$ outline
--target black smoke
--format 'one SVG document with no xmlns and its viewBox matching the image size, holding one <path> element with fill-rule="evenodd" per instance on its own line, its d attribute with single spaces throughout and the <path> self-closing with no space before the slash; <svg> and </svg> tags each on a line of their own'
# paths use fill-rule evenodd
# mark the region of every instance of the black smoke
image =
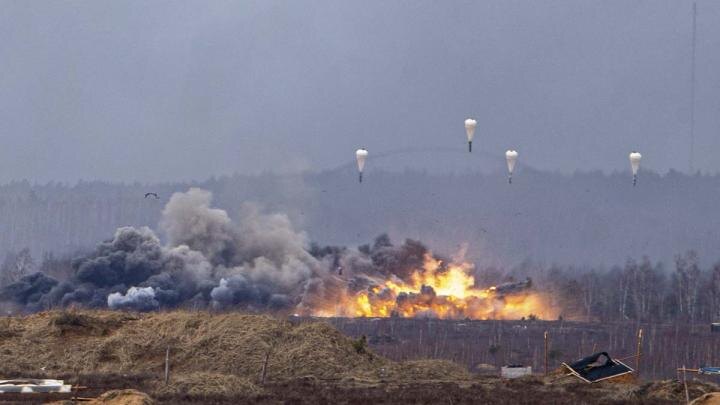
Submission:
<svg viewBox="0 0 720 405">
<path fill-rule="evenodd" d="M 429 250 L 419 242 L 408 240 L 396 247 L 386 235 L 381 235 L 372 244 L 353 249 L 309 244 L 305 234 L 294 229 L 287 216 L 282 214 L 264 214 L 258 207 L 247 204 L 242 207 L 236 220 L 231 219 L 227 212 L 211 207 L 212 196 L 208 191 L 191 189 L 187 192 L 174 194 L 164 209 L 160 227 L 168 239 L 165 245 L 149 227 L 124 227 L 117 230 L 112 238 L 101 243 L 90 253 L 73 261 L 74 276 L 62 283 L 41 273 L 30 275 L 0 291 L 0 299 L 28 311 L 76 305 L 91 308 L 131 309 L 143 311 L 181 307 L 243 308 L 256 311 L 312 308 L 315 302 L 336 300 L 340 294 L 355 292 L 373 287 L 375 277 L 396 277 L 406 280 L 411 271 L 422 267 L 423 260 Z"/>
</svg>

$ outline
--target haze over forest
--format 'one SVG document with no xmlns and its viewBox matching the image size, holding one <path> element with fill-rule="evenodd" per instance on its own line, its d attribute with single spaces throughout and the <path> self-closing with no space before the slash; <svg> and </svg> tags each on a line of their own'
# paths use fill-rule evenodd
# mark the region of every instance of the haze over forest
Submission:
<svg viewBox="0 0 720 405">
<path fill-rule="evenodd" d="M 480 264 L 508 267 L 527 260 L 576 265 L 611 266 L 632 257 L 666 261 L 691 248 L 707 263 L 718 260 L 718 180 L 720 58 L 720 2 L 697 0 L 695 97 L 692 103 L 692 3 L 688 1 L 602 1 L 547 0 L 541 5 L 500 0 L 456 3 L 383 1 L 341 2 L 232 1 L 113 2 L 78 1 L 68 4 L 8 0 L 0 17 L 0 85 L 0 182 L 10 184 L 0 187 L 0 255 L 28 248 L 36 259 L 49 252 L 61 255 L 95 246 L 122 225 L 157 225 L 161 209 L 172 193 L 196 185 L 214 192 L 217 204 L 233 215 L 245 201 L 257 201 L 269 211 L 286 213 L 312 240 L 329 245 L 360 245 L 387 231 L 396 240 L 415 238 L 448 255 L 467 245 L 467 256 Z M 357 185 L 352 159 L 358 146 L 369 149 L 367 183 Z M 520 152 L 516 182 L 510 188 L 505 181 L 503 154 L 508 147 Z M 639 187 L 630 187 L 628 153 L 635 148 L 644 154 Z M 474 153 L 466 154 L 463 121 L 469 116 L 478 119 Z M 690 153 L 692 105 L 695 109 L 694 155 Z M 158 202 L 141 198 L 148 190 L 160 193 Z"/>
<path fill-rule="evenodd" d="M 511 267 L 527 260 L 548 264 L 605 266 L 622 265 L 628 257 L 639 259 L 646 254 L 653 261 L 671 262 L 674 256 L 695 249 L 703 265 L 709 265 L 720 259 L 716 249 L 720 244 L 720 220 L 715 213 L 720 194 L 720 177 L 704 175 L 689 176 L 676 172 L 661 176 L 647 171 L 641 172 L 638 187 L 632 188 L 630 173 L 603 174 L 598 172 L 563 175 L 520 168 L 511 186 L 502 172 L 436 175 L 418 171 L 392 172 L 369 170 L 362 185 L 358 184 L 352 167 L 301 176 L 272 175 L 218 177 L 203 182 L 144 185 L 91 182 L 71 186 L 59 184 L 33 185 L 26 182 L 17 182 L 0 187 L 0 245 L 4 253 L 29 248 L 35 258 L 50 251 L 60 255 L 94 247 L 98 242 L 111 238 L 117 228 L 128 225 L 157 227 L 161 211 L 173 192 L 196 186 L 212 191 L 215 205 L 235 216 L 244 202 L 255 202 L 267 213 L 287 213 L 297 229 L 306 232 L 309 240 L 322 244 L 355 246 L 370 242 L 379 234 L 387 233 L 398 243 L 405 238 L 418 239 L 440 254 L 454 254 L 466 247 L 467 257 L 482 266 Z M 143 198 L 148 190 L 157 192 L 161 199 Z"/>
</svg>

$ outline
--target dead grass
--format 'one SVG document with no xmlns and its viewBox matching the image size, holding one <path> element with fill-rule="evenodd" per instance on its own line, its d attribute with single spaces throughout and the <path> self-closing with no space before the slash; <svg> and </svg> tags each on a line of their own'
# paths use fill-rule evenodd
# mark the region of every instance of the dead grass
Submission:
<svg viewBox="0 0 720 405">
<path fill-rule="evenodd" d="M 552 378 L 530 377 L 510 381 L 473 375 L 460 365 L 443 360 L 422 360 L 397 363 L 376 355 L 370 350 L 357 351 L 352 340 L 323 321 L 296 324 L 268 316 L 228 313 L 218 314 L 178 311 L 163 313 L 133 314 L 105 311 L 64 311 L 43 313 L 0 321 L 0 375 L 7 377 L 60 377 L 102 390 L 130 387 L 137 388 L 166 403 L 235 403 L 259 401 L 269 403 L 293 401 L 345 402 L 350 398 L 359 398 L 369 402 L 391 398 L 397 402 L 422 402 L 427 399 L 442 401 L 439 392 L 452 392 L 454 402 L 482 400 L 489 402 L 507 400 L 516 403 L 532 403 L 532 398 L 556 400 L 560 403 L 577 403 L 578 399 L 593 398 L 588 403 L 677 403 L 684 400 L 684 390 L 679 382 L 663 381 L 640 385 L 634 382 L 586 384 L 572 377 L 551 383 Z M 716 385 L 689 381 L 691 399 L 720 389 Z M 165 350 L 170 347 L 170 384 L 166 386 L 163 381 Z M 266 356 L 268 360 L 265 386 L 260 384 L 260 376 Z"/>
<path fill-rule="evenodd" d="M 268 316 L 233 313 L 216 314 L 178 311 L 165 313 L 131 314 L 107 311 L 64 311 L 40 313 L 11 320 L 3 329 L 12 333 L 12 339 L 0 339 L 0 374 L 7 376 L 48 375 L 79 375 L 100 377 L 104 375 L 135 375 L 154 376 L 162 382 L 166 348 L 170 349 L 171 384 L 168 388 L 154 387 L 165 394 L 225 393 L 225 379 L 231 379 L 235 390 L 248 394 L 256 391 L 265 358 L 269 353 L 266 377 L 267 382 L 310 376 L 321 380 L 362 379 L 378 380 L 380 369 L 391 369 L 392 362 L 376 355 L 369 350 L 360 353 L 353 347 L 352 340 L 324 322 L 305 323 L 297 325 Z M 32 347 L 33 356 L 26 356 L 28 347 Z"/>
<path fill-rule="evenodd" d="M 691 402 L 691 405 L 720 405 L 720 392 L 715 392 L 711 393 L 707 393 Z"/>
<path fill-rule="evenodd" d="M 662 381 L 657 381 L 645 384 L 639 389 L 640 392 L 646 394 L 649 399 L 654 400 L 672 400 L 681 402 L 685 402 L 685 391 L 683 382 L 675 380 L 666 380 Z M 718 391 L 717 385 L 701 381 L 691 380 L 687 382 L 689 394 L 691 399 L 700 397 L 707 393 Z"/>
<path fill-rule="evenodd" d="M 224 374 L 200 373 L 193 373 L 179 376 L 171 381 L 167 386 L 161 382 L 157 382 L 156 387 L 153 392 L 159 397 L 188 397 L 201 398 L 209 396 L 242 397 L 251 397 L 262 393 L 262 389 L 252 382 L 246 379 L 232 375 Z"/>
<path fill-rule="evenodd" d="M 147 394 L 131 389 L 127 389 L 125 390 L 113 390 L 105 393 L 90 401 L 82 402 L 83 404 L 92 405 L 154 405 L 155 403 Z M 65 401 L 59 401 L 50 403 L 50 405 L 74 405 L 78 402 L 71 400 L 67 400 Z"/>
<path fill-rule="evenodd" d="M 421 381 L 425 380 L 454 381 L 467 381 L 473 379 L 473 375 L 468 372 L 464 367 L 452 362 L 444 360 L 418 360 L 414 361 L 410 361 L 394 364 L 392 368 L 388 379 L 402 381 Z"/>
<path fill-rule="evenodd" d="M 310 375 L 320 378 L 338 378 L 350 375 L 368 375 L 389 361 L 369 352 L 359 353 L 353 348 L 351 339 L 343 335 L 329 325 L 321 322 L 296 325 L 269 316 L 245 315 L 236 313 L 216 314 L 189 312 L 177 312 L 130 315 L 118 312 L 45 312 L 12 321 L 12 339 L 0 339 L 0 364 L 4 365 L 5 374 L 19 372 L 90 373 L 161 373 L 164 366 L 165 351 L 169 347 L 173 374 L 200 372 L 236 375 L 255 382 L 269 351 L 268 378 L 292 378 Z M 33 356 L 19 356 L 33 346 Z"/>
</svg>

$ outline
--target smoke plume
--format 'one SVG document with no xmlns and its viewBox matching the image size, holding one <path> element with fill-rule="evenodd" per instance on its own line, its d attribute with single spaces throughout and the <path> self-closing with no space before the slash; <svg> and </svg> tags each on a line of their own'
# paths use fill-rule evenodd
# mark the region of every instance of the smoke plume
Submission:
<svg viewBox="0 0 720 405">
<path fill-rule="evenodd" d="M 212 207 L 212 194 L 204 190 L 193 188 L 186 192 L 173 194 L 163 211 L 160 227 L 167 241 L 166 245 L 149 227 L 124 227 L 118 229 L 110 240 L 101 243 L 89 254 L 73 261 L 74 275 L 67 281 L 59 282 L 41 273 L 32 274 L 0 291 L 0 299 L 28 312 L 57 307 L 78 306 L 94 308 L 128 309 L 141 311 L 180 307 L 227 309 L 236 308 L 259 311 L 280 310 L 304 313 L 317 313 L 317 309 L 335 305 L 360 292 L 371 292 L 374 299 L 383 300 L 397 299 L 398 308 L 439 299 L 432 287 L 426 286 L 416 294 L 404 294 L 394 297 L 389 290 L 381 290 L 379 280 L 409 281 L 413 272 L 422 267 L 429 252 L 420 242 L 409 240 L 399 246 L 394 246 L 385 234 L 370 244 L 354 248 L 310 245 L 306 234 L 296 230 L 285 214 L 265 214 L 258 205 L 244 204 L 234 220 L 226 211 Z"/>
<path fill-rule="evenodd" d="M 69 281 L 61 283 L 40 273 L 32 274 L 0 291 L 0 299 L 17 305 L 30 312 L 58 306 L 108 307 L 115 309 L 147 310 L 176 307 L 186 304 L 224 308 L 240 306 L 258 310 L 290 308 L 301 303 L 310 283 L 321 282 L 328 274 L 327 263 L 309 253 L 306 234 L 295 230 L 285 214 L 263 214 L 258 206 L 243 204 L 236 222 L 223 210 L 211 207 L 212 195 L 207 191 L 193 188 L 186 192 L 173 194 L 163 212 L 160 227 L 167 237 L 168 245 L 163 245 L 157 235 L 149 228 L 124 227 L 117 230 L 112 239 L 101 243 L 88 255 L 74 261 L 75 274 Z"/>
</svg>

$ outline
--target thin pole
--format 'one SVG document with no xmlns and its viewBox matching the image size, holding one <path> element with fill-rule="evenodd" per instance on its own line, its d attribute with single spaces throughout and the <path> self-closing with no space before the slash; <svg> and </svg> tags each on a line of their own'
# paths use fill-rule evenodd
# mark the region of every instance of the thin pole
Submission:
<svg viewBox="0 0 720 405">
<path fill-rule="evenodd" d="M 692 34 L 692 48 L 691 71 L 691 96 L 690 143 L 690 159 L 689 166 L 691 175 L 694 171 L 694 145 L 695 141 L 694 137 L 695 129 L 695 105 L 696 69 L 696 31 L 697 9 L 697 3 L 693 1 L 693 11 Z"/>
<path fill-rule="evenodd" d="M 690 403 L 689 391 L 688 389 L 686 375 L 686 369 L 684 364 L 683 366 L 683 380 L 686 398 L 686 403 Z"/>
<path fill-rule="evenodd" d="M 636 374 L 639 378 L 640 375 L 641 355 L 641 354 L 643 335 L 643 331 L 641 327 L 638 331 L 637 340 L 636 362 Z"/>
<path fill-rule="evenodd" d="M 260 384 L 264 385 L 266 379 L 268 362 L 269 362 L 270 352 L 270 348 L 266 353 L 265 357 L 261 371 Z"/>
<path fill-rule="evenodd" d="M 544 333 L 544 370 L 546 377 L 548 374 L 548 333 L 546 330 Z"/>
<path fill-rule="evenodd" d="M 165 377 L 164 382 L 165 380 L 165 385 L 168 385 L 169 381 L 169 348 L 168 346 L 166 350 L 165 365 Z"/>
</svg>

